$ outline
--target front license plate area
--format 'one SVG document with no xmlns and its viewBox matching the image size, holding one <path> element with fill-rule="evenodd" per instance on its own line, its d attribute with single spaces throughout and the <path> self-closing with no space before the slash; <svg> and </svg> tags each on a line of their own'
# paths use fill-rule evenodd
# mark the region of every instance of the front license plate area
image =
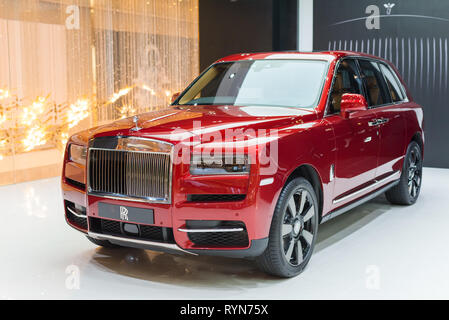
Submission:
<svg viewBox="0 0 449 320">
<path fill-rule="evenodd" d="M 107 203 L 99 202 L 98 205 L 98 213 L 99 217 L 109 219 L 120 220 L 124 222 L 136 223 L 141 224 L 154 224 L 154 209 L 147 209 L 128 206 L 124 206 Z"/>
</svg>

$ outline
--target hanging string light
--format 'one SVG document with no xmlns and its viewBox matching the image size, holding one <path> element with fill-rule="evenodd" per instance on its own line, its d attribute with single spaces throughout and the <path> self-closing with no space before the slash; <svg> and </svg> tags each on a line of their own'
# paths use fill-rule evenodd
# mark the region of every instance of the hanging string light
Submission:
<svg viewBox="0 0 449 320">
<path fill-rule="evenodd" d="M 46 109 L 44 109 L 47 97 L 38 97 L 30 106 L 23 108 L 22 117 L 22 124 L 28 126 L 32 125 L 44 111 Z"/>
<path fill-rule="evenodd" d="M 24 3 L 12 1 L 3 5 L 5 15 L 0 26 L 0 48 L 7 46 L 5 63 L 0 65 L 0 160 L 13 156 L 8 165 L 12 171 L 17 170 L 14 156 L 26 152 L 41 151 L 58 148 L 62 151 L 71 134 L 87 128 L 137 114 L 166 107 L 173 92 L 180 91 L 198 72 L 198 0 L 184 0 L 175 6 L 168 2 L 156 0 L 100 1 L 88 1 L 74 0 L 69 4 L 80 9 L 78 28 L 71 18 L 71 28 L 66 24 L 68 13 L 65 1 L 53 1 L 51 13 L 45 0 L 29 0 Z M 13 14 L 26 11 L 26 16 L 17 16 Z M 42 161 L 36 168 L 53 162 Z M 13 182 L 0 180 L 0 184 Z"/>
<path fill-rule="evenodd" d="M 67 119 L 68 127 L 69 129 L 75 127 L 79 122 L 83 120 L 89 116 L 89 100 L 85 99 L 79 99 L 73 104 L 71 104 L 67 113 Z"/>
<path fill-rule="evenodd" d="M 0 100 L 5 99 L 9 97 L 9 91 L 5 89 L 0 89 Z"/>
<path fill-rule="evenodd" d="M 133 87 L 127 87 L 120 90 L 116 93 L 113 94 L 109 101 L 111 103 L 113 103 L 117 101 L 120 97 L 124 96 L 130 92 Z"/>
<path fill-rule="evenodd" d="M 22 141 L 22 143 L 24 147 L 24 151 L 29 151 L 33 149 L 38 146 L 44 145 L 47 141 L 46 136 L 47 136 L 47 132 L 42 128 L 38 126 L 37 126 L 30 128 L 27 132 L 26 138 Z"/>
<path fill-rule="evenodd" d="M 129 105 L 125 105 L 120 108 L 119 109 L 120 119 L 122 119 L 130 116 L 136 114 L 136 109 L 133 107 Z"/>
<path fill-rule="evenodd" d="M 4 140 L 0 140 L 0 148 L 3 148 L 6 144 L 6 139 L 2 139 Z M 0 152 L 0 161 L 4 159 L 4 157 Z"/>
</svg>

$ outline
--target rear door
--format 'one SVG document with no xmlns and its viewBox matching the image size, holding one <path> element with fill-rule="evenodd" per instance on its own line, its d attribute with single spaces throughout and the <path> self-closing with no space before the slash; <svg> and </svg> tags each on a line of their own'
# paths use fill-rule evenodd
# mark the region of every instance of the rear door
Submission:
<svg viewBox="0 0 449 320">
<path fill-rule="evenodd" d="M 390 102 L 386 105 L 378 107 L 376 110 L 379 120 L 380 136 L 380 146 L 376 176 L 380 178 L 401 170 L 402 162 L 405 151 L 404 147 L 406 144 L 406 124 L 402 106 L 406 101 L 405 91 L 399 81 L 394 71 L 386 63 L 379 62 L 378 64 L 384 77 L 390 98 Z"/>
</svg>

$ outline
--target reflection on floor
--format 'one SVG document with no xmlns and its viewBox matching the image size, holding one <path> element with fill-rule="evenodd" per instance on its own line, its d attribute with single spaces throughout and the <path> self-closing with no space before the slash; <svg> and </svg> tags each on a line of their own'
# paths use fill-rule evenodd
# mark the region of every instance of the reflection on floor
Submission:
<svg viewBox="0 0 449 320">
<path fill-rule="evenodd" d="M 318 243 L 310 264 L 303 274 L 293 279 L 277 279 L 259 272 L 252 261 L 211 257 L 179 256 L 127 248 L 111 250 L 97 248 L 81 235 L 65 224 L 58 179 L 43 180 L 9 186 L 0 187 L 1 219 L 3 228 L 0 236 L 2 257 L 0 267 L 0 299 L 29 298 L 49 298 L 158 299 L 302 299 L 325 298 L 329 299 L 346 298 L 449 298 L 449 280 L 447 276 L 449 232 L 449 216 L 446 199 L 449 188 L 449 170 L 425 168 L 423 187 L 419 201 L 412 207 L 391 206 L 382 196 L 320 226 Z"/>
</svg>

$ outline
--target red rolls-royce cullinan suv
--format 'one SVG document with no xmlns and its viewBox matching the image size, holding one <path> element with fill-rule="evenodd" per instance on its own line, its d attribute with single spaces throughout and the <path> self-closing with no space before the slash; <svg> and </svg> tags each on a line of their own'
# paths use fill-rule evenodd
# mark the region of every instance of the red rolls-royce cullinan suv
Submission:
<svg viewBox="0 0 449 320">
<path fill-rule="evenodd" d="M 165 110 L 143 114 L 81 132 L 72 136 L 67 143 L 62 176 L 65 217 L 68 224 L 84 234 L 95 244 L 106 247 L 133 247 L 177 253 L 214 255 L 255 259 L 263 271 L 282 277 L 296 276 L 306 267 L 317 239 L 318 225 L 382 193 L 394 204 L 411 205 L 417 200 L 421 185 L 424 137 L 422 108 L 414 102 L 394 66 L 388 61 L 360 53 L 340 51 L 306 53 L 296 52 L 279 52 L 231 55 L 215 62 L 179 95 L 174 95 L 172 104 Z"/>
</svg>

